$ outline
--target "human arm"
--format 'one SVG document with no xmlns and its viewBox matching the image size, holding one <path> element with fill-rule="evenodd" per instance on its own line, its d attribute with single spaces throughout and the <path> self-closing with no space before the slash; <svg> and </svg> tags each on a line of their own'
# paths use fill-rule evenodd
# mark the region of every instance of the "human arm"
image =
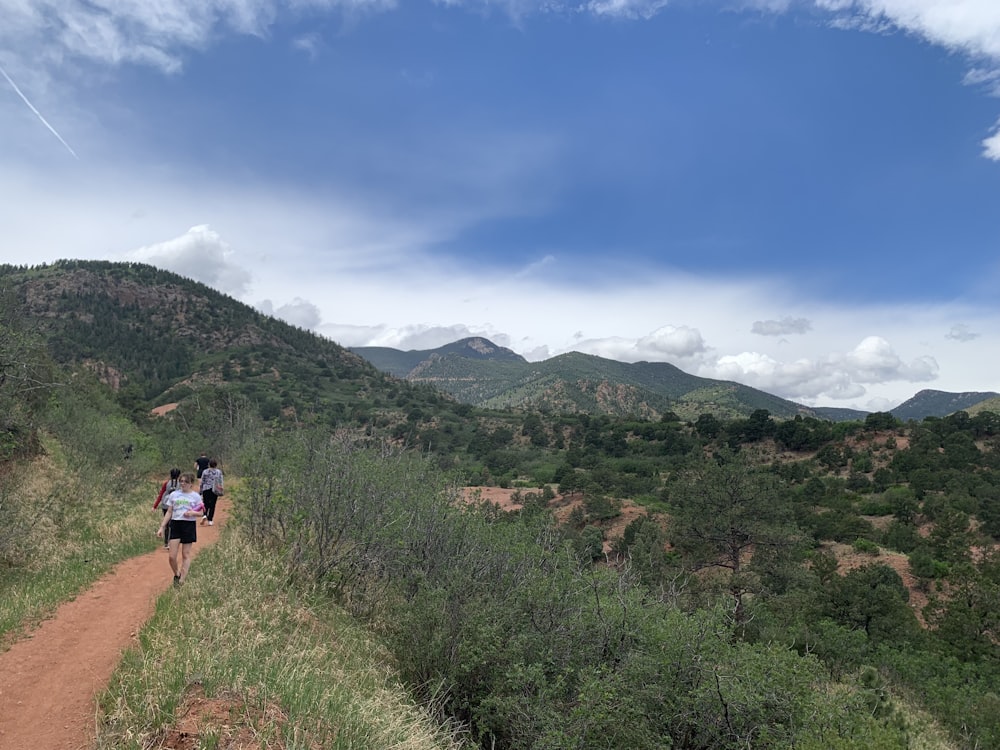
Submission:
<svg viewBox="0 0 1000 750">
<path fill-rule="evenodd" d="M 169 504 L 165 502 L 163 506 L 165 511 L 161 523 L 156 532 L 156 537 L 164 537 L 166 527 L 169 523 L 172 517 L 172 510 Z"/>
<path fill-rule="evenodd" d="M 164 496 L 169 480 L 163 482 L 155 501 L 152 507 L 153 510 L 156 510 Z"/>
<path fill-rule="evenodd" d="M 205 507 L 203 502 L 199 500 L 197 503 L 193 504 L 183 512 L 184 517 L 192 520 L 197 519 L 203 516 L 205 512 Z"/>
</svg>

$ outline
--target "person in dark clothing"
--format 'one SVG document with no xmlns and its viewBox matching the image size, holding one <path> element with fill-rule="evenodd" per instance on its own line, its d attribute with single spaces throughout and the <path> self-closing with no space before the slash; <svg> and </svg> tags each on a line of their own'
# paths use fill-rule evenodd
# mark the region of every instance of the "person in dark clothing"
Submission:
<svg viewBox="0 0 1000 750">
<path fill-rule="evenodd" d="M 202 524 L 213 525 L 216 506 L 218 498 L 224 493 L 223 482 L 223 474 L 215 459 L 211 459 L 208 468 L 202 474 L 200 487 L 205 508 L 205 514 L 201 522 Z"/>
<path fill-rule="evenodd" d="M 196 470 L 196 478 L 200 479 L 203 473 L 209 466 L 210 460 L 205 452 L 202 452 L 196 460 L 195 462 Z"/>
</svg>

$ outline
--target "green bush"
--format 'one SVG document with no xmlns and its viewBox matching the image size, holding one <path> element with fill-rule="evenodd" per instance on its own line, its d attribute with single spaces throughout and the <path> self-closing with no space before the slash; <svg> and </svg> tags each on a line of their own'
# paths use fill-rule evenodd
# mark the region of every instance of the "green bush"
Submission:
<svg viewBox="0 0 1000 750">
<path fill-rule="evenodd" d="M 862 538 L 858 538 L 853 542 L 852 547 L 855 552 L 872 555 L 876 556 L 880 554 L 880 550 L 878 544 L 868 539 Z"/>
<path fill-rule="evenodd" d="M 401 675 L 416 693 L 468 726 L 483 746 L 520 750 L 622 747 L 638 750 L 678 747 L 711 750 L 748 747 L 791 747 L 801 738 L 825 738 L 824 722 L 843 727 L 841 736 L 875 737 L 876 719 L 855 709 L 864 703 L 860 688 L 832 701 L 822 686 L 825 673 L 818 660 L 779 646 L 736 641 L 728 607 L 684 612 L 676 601 L 653 596 L 630 572 L 596 568 L 581 557 L 544 515 L 522 515 L 519 523 L 466 506 L 426 461 L 373 444 L 365 446 L 317 434 L 261 441 L 243 463 L 252 467 L 239 517 L 255 540 L 281 550 L 296 578 L 305 577 L 368 620 L 393 649 Z M 646 535 L 636 527 L 631 547 Z"/>
</svg>

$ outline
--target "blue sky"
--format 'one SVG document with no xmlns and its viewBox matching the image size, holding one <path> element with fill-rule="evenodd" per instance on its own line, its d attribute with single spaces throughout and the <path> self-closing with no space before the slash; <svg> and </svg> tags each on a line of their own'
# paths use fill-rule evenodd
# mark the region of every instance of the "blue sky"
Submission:
<svg viewBox="0 0 1000 750">
<path fill-rule="evenodd" d="M 994 0 L 595 0 L 579 3 L 346 0 L 0 0 L 0 262 L 35 264 L 63 258 L 139 260 L 181 273 L 344 345 L 424 349 L 479 334 L 535 360 L 574 350 L 626 361 L 668 361 L 695 375 L 734 380 L 810 405 L 889 409 L 925 387 L 949 391 L 1000 391 L 1000 39 L 1000 4 Z"/>
</svg>

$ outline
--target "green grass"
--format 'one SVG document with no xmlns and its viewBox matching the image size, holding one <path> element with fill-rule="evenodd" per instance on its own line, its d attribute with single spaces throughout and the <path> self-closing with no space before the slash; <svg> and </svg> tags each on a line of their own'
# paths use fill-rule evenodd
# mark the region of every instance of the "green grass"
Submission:
<svg viewBox="0 0 1000 750">
<path fill-rule="evenodd" d="M 152 480 L 124 493 L 73 481 L 55 463 L 44 465 L 45 481 L 43 486 L 33 486 L 30 477 L 8 478 L 12 491 L 7 494 L 18 504 L 4 515 L 4 522 L 16 530 L 26 548 L 19 566 L 0 565 L 0 644 L 8 644 L 53 613 L 57 607 L 88 587 L 123 560 L 156 549 L 160 543 L 152 533 L 161 515 L 150 510 L 158 487 Z"/>
<path fill-rule="evenodd" d="M 398 750 L 456 749 L 467 746 L 439 726 L 426 710 L 416 705 L 395 677 L 388 652 L 344 612 L 294 591 L 280 562 L 251 547 L 231 526 L 215 546 L 198 553 L 185 587 L 167 592 L 159 601 L 153 618 L 140 632 L 139 645 L 127 652 L 101 699 L 97 749 L 158 747 L 184 725 L 185 717 L 203 711 L 195 726 L 200 747 L 225 746 L 238 734 L 253 737 L 257 747 Z"/>
</svg>

